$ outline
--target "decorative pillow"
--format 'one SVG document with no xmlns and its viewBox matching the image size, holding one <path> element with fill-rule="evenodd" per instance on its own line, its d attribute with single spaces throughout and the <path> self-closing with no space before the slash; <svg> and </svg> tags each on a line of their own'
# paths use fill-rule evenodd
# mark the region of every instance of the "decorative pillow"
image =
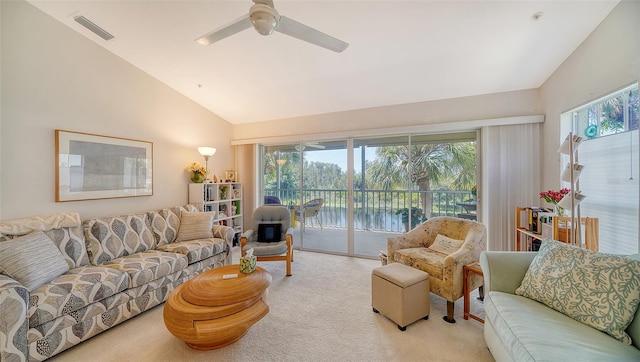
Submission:
<svg viewBox="0 0 640 362">
<path fill-rule="evenodd" d="M 437 234 L 435 240 L 428 248 L 428 249 L 439 252 L 444 254 L 449 255 L 455 252 L 460 249 L 465 240 L 459 240 L 450 238 L 441 234 Z"/>
<path fill-rule="evenodd" d="M 608 334 L 631 346 L 632 340 L 625 330 L 631 322 L 640 302 L 640 262 L 623 256 L 595 252 L 549 239 L 544 239 L 538 252 L 527 271 L 520 287 L 516 289 L 515 293 L 542 303 L 576 320 Z"/>
<path fill-rule="evenodd" d="M 62 254 L 53 242 L 42 232 L 37 232 L 13 239 L 9 241 L 0 242 L 0 272 L 14 279 L 27 288 L 30 292 L 47 283 L 68 271 L 69 267 Z"/>
<path fill-rule="evenodd" d="M 200 239 L 211 238 L 213 237 L 212 228 L 213 226 L 214 212 L 186 212 L 182 211 L 181 216 L 180 225 L 176 241 L 183 241 Z"/>
</svg>

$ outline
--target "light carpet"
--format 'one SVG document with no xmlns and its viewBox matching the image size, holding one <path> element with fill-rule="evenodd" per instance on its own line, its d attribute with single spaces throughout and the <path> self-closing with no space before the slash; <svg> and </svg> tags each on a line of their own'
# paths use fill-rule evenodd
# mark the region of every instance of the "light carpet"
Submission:
<svg viewBox="0 0 640 362">
<path fill-rule="evenodd" d="M 269 271 L 273 278 L 268 297 L 270 312 L 253 326 L 243 338 L 234 344 L 217 350 L 201 351 L 192 349 L 169 333 L 165 327 L 162 316 L 164 303 L 54 357 L 51 361 L 314 361 L 494 361 L 483 338 L 483 325 L 475 320 L 463 320 L 463 298 L 456 302 L 455 324 L 446 323 L 441 317 L 446 314 L 446 300 L 432 294 L 430 318 L 412 324 L 403 332 L 390 320 L 371 310 L 371 270 L 380 265 L 380 261 L 308 252 L 295 251 L 291 277 L 285 277 L 285 262 L 262 262 L 257 264 Z M 482 315 L 482 304 L 472 297 L 472 311 Z M 234 261 L 238 260 L 238 250 L 234 249 Z"/>
</svg>

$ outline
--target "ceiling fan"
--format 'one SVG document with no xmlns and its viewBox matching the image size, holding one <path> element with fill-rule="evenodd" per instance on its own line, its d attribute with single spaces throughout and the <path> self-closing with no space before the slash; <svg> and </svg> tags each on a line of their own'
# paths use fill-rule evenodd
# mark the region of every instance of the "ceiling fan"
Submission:
<svg viewBox="0 0 640 362">
<path fill-rule="evenodd" d="M 303 151 L 307 149 L 307 148 L 320 149 L 324 149 L 327 147 L 319 143 L 311 142 L 313 143 L 303 143 L 301 148 L 300 145 L 295 145 L 294 149 L 295 148 L 298 152 L 299 151 L 302 149 Z"/>
<path fill-rule="evenodd" d="M 272 0 L 253 0 L 254 4 L 250 9 L 249 13 L 220 28 L 217 29 L 195 40 L 202 45 L 208 45 L 244 30 L 252 26 L 259 33 L 266 36 L 272 34 L 274 30 L 279 32 L 336 52 L 341 52 L 347 48 L 349 44 L 315 29 L 284 16 L 282 16 L 276 11 Z"/>
</svg>

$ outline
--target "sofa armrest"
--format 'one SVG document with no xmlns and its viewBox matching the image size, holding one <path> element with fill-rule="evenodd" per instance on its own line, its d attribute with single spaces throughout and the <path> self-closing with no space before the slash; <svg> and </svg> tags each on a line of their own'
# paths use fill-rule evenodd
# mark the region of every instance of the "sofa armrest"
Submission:
<svg viewBox="0 0 640 362">
<path fill-rule="evenodd" d="M 483 251 L 480 255 L 480 263 L 483 271 L 485 283 L 485 292 L 493 291 L 497 291 L 514 294 L 516 289 L 519 287 L 532 261 L 538 252 L 493 251 Z"/>
<path fill-rule="evenodd" d="M 26 288 L 16 281 L 5 275 L 0 275 L 0 361 L 24 361 L 29 360 L 27 335 L 28 327 L 28 317 L 29 293 Z"/>
<path fill-rule="evenodd" d="M 212 230 L 214 239 L 215 238 L 217 238 L 224 239 L 231 247 L 233 244 L 234 233 L 235 235 L 234 228 L 226 226 L 222 225 L 213 225 Z"/>
<path fill-rule="evenodd" d="M 227 245 L 227 257 L 224 262 L 224 265 L 228 265 L 232 263 L 232 255 L 233 241 L 235 233 L 234 228 L 222 225 L 213 225 L 212 230 L 214 238 L 219 238 L 224 240 Z"/>
</svg>

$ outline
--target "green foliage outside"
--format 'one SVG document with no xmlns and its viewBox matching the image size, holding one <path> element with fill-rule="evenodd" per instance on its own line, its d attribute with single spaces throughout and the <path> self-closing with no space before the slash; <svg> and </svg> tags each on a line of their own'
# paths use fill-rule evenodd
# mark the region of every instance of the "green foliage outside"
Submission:
<svg viewBox="0 0 640 362">
<path fill-rule="evenodd" d="M 412 227 L 423 220 L 431 217 L 432 213 L 441 214 L 450 214 L 455 206 L 455 195 L 445 191 L 460 190 L 472 191 L 476 184 L 476 151 L 475 142 L 458 142 L 454 143 L 429 143 L 414 145 L 410 148 L 406 145 L 378 147 L 374 161 L 366 161 L 364 186 L 361 172 L 354 175 L 354 203 L 357 211 L 366 206 L 381 205 L 391 208 L 401 215 L 408 215 L 408 206 L 420 210 L 418 214 L 412 216 Z M 280 189 L 290 191 L 282 194 L 282 204 L 297 204 L 299 200 L 299 152 L 274 152 L 265 155 L 264 176 L 264 189 L 269 190 L 276 190 L 279 167 Z M 310 189 L 341 191 L 347 191 L 347 175 L 337 164 L 303 161 L 305 190 Z M 333 200 L 325 200 L 325 207 L 346 207 L 346 197 L 340 197 Z M 365 192 L 367 199 L 363 200 L 362 190 L 370 191 L 377 190 L 381 192 Z M 448 205 L 452 210 L 442 210 L 443 205 Z M 414 190 L 410 200 L 408 189 Z M 439 208 L 434 210 L 434 204 Z"/>
</svg>

